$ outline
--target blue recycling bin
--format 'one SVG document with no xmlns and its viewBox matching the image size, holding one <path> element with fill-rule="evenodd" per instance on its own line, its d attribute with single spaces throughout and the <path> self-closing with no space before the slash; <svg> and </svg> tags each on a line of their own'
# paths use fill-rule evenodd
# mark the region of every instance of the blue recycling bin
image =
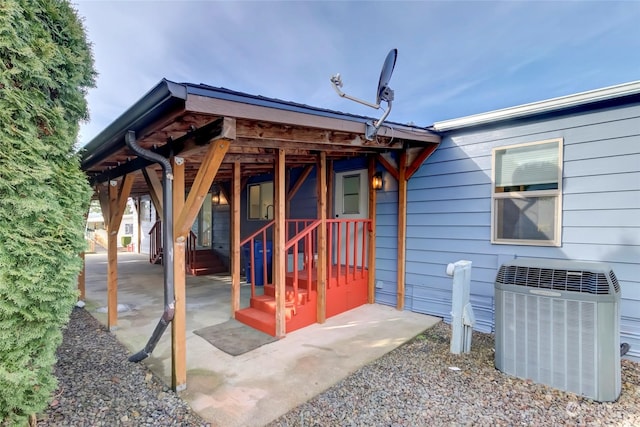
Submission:
<svg viewBox="0 0 640 427">
<path fill-rule="evenodd" d="M 259 240 L 254 240 L 254 256 L 255 258 L 253 263 L 255 266 L 255 286 L 264 286 L 263 246 L 263 241 Z M 245 261 L 245 268 L 246 280 L 250 283 L 252 278 L 251 275 L 251 252 L 249 244 L 245 244 L 242 249 Z M 267 279 L 270 280 L 272 275 L 272 241 L 266 241 Z"/>
</svg>

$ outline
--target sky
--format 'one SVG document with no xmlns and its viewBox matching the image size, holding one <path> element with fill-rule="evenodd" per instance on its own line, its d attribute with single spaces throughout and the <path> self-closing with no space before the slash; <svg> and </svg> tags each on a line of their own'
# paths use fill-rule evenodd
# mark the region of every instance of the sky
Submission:
<svg viewBox="0 0 640 427">
<path fill-rule="evenodd" d="M 615 2 L 573 1 L 419 1 L 315 1 L 106 1 L 72 0 L 85 26 L 98 73 L 96 85 L 88 94 L 91 120 L 81 126 L 79 141 L 83 146 L 164 78 L 178 82 L 200 83 L 355 114 L 379 117 L 381 112 L 339 97 L 331 87 L 330 76 L 340 72 L 346 93 L 374 103 L 381 66 L 389 50 L 398 48 L 398 59 L 389 85 L 396 94 L 388 121 L 428 126 L 436 122 L 639 80 L 640 80 L 640 1 Z"/>
</svg>

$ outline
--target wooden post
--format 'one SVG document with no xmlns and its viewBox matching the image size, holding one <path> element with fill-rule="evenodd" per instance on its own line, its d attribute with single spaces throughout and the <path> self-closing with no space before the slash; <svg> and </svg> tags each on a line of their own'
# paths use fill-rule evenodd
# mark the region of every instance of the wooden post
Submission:
<svg viewBox="0 0 640 427">
<path fill-rule="evenodd" d="M 241 269 L 240 254 L 241 250 L 240 245 L 240 226 L 241 170 L 241 166 L 240 162 L 233 162 L 233 168 L 231 206 L 230 236 L 231 240 L 231 277 L 232 281 L 231 298 L 231 317 L 235 318 L 235 312 L 240 309 L 240 269 Z"/>
<path fill-rule="evenodd" d="M 142 239 L 141 234 L 142 236 L 142 225 L 141 198 L 139 195 L 136 199 L 137 222 L 137 232 L 136 253 L 140 253 L 140 248 Z"/>
<path fill-rule="evenodd" d="M 285 184 L 285 151 L 282 149 L 276 149 L 274 179 L 274 217 L 275 221 L 274 226 L 272 255 L 273 253 L 273 277 L 275 288 L 276 310 L 276 320 L 275 329 L 276 337 L 281 338 L 286 335 L 285 300 L 286 286 L 286 257 L 284 251 L 286 235 L 285 214 L 285 201 L 286 197 Z"/>
<path fill-rule="evenodd" d="M 369 207 L 368 209 L 370 222 L 368 244 L 368 258 L 367 262 L 368 276 L 368 303 L 371 304 L 375 302 L 375 284 L 376 262 L 376 218 L 377 196 L 377 190 L 373 189 L 371 184 L 369 186 Z M 371 183 L 376 170 L 376 161 L 374 156 L 369 156 L 368 173 L 369 183 Z"/>
<path fill-rule="evenodd" d="M 185 181 L 184 174 L 185 168 L 184 159 L 175 156 L 172 160 L 173 180 L 173 201 L 174 235 L 173 250 L 175 310 L 172 322 L 172 388 L 176 391 L 184 390 L 186 386 L 186 268 L 185 264 L 186 248 L 186 236 L 178 234 L 175 220 L 182 210 L 185 202 Z"/>
<path fill-rule="evenodd" d="M 118 230 L 112 220 L 117 209 L 117 181 L 109 181 L 108 186 L 108 207 L 109 225 L 107 228 L 107 327 L 111 332 L 117 328 L 117 236 Z"/>
<path fill-rule="evenodd" d="M 407 204 L 407 185 L 406 172 L 407 164 L 406 151 L 400 152 L 400 158 L 398 174 L 398 210 L 397 261 L 397 310 L 404 310 L 405 291 L 406 251 L 406 226 Z"/>
<path fill-rule="evenodd" d="M 318 255 L 317 264 L 317 322 L 323 324 L 326 320 L 326 308 L 327 258 L 327 184 L 326 152 L 320 152 L 318 156 L 317 167 L 317 198 L 318 202 L 317 211 L 317 217 L 321 222 L 318 229 L 317 242 L 317 251 Z"/>
<path fill-rule="evenodd" d="M 327 218 L 334 218 L 333 207 L 334 180 L 333 165 L 333 161 L 328 159 L 327 164 L 327 173 L 328 171 L 327 180 Z"/>
<path fill-rule="evenodd" d="M 186 251 L 186 242 L 192 225 L 212 184 L 214 179 L 231 142 L 232 141 L 226 137 L 212 141 L 203 157 L 200 168 L 185 200 L 184 168 L 184 161 L 179 158 L 174 158 L 173 172 L 174 176 L 173 185 L 174 213 L 173 217 L 174 243 L 174 274 L 175 312 L 172 324 L 172 386 L 174 390 L 179 391 L 186 389 L 186 269 L 185 261 Z M 226 130 L 225 135 L 235 135 L 235 120 L 225 118 Z"/>
</svg>

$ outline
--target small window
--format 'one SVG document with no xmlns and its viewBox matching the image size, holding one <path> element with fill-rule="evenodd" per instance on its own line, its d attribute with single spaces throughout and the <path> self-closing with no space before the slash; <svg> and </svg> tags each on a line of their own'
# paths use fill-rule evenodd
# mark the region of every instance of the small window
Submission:
<svg viewBox="0 0 640 427">
<path fill-rule="evenodd" d="M 560 246 L 562 206 L 562 139 L 495 148 L 493 152 L 492 238 L 492 243 L 532 245 Z"/>
<path fill-rule="evenodd" d="M 354 175 L 348 175 L 343 177 L 343 210 L 342 214 L 360 214 L 360 174 L 356 174 Z"/>
<path fill-rule="evenodd" d="M 126 235 L 133 235 L 133 224 L 125 224 L 125 228 L 124 233 Z"/>
<path fill-rule="evenodd" d="M 273 219 L 274 214 L 273 195 L 273 181 L 256 184 L 252 184 L 248 186 L 248 207 L 247 211 L 249 220 L 268 220 Z"/>
</svg>

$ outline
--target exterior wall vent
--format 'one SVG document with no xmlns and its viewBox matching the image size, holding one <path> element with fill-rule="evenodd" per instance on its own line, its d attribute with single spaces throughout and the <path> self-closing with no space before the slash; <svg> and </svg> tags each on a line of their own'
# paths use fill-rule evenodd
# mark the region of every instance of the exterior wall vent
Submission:
<svg viewBox="0 0 640 427">
<path fill-rule="evenodd" d="M 504 264 L 500 267 L 495 284 L 495 367 L 505 373 L 600 401 L 616 401 L 621 390 L 621 374 L 619 332 L 620 326 L 620 287 L 614 273 L 608 265 L 603 263 L 519 258 Z"/>
</svg>

